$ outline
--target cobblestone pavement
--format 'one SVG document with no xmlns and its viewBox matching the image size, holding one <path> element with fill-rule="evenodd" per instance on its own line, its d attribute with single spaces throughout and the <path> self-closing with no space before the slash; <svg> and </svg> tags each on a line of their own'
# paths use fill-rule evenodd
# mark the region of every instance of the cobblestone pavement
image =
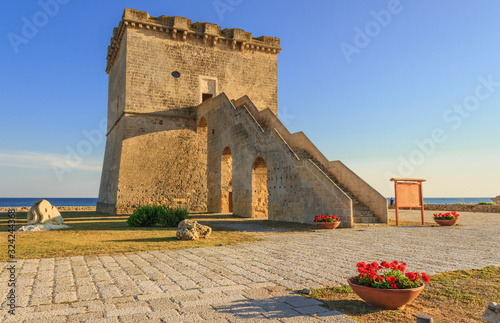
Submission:
<svg viewBox="0 0 500 323">
<path fill-rule="evenodd" d="M 7 314 L 7 300 L 2 303 L 2 318 L 4 322 L 71 322 L 75 321 L 116 322 L 139 322 L 143 321 L 186 322 L 204 321 L 213 322 L 323 322 L 353 322 L 348 317 L 320 306 L 320 302 L 291 293 L 288 289 L 317 288 L 345 284 L 347 278 L 355 274 L 356 263 L 360 261 L 403 260 L 408 263 L 409 270 L 424 271 L 430 274 L 451 270 L 480 268 L 490 265 L 500 266 L 500 259 L 494 250 L 500 243 L 500 214 L 463 214 L 459 227 L 380 227 L 360 229 L 320 230 L 308 233 L 264 235 L 262 241 L 237 245 L 169 251 L 152 251 L 110 255 L 21 260 L 17 262 L 16 316 Z M 7 299 L 8 263 L 0 263 L 1 277 L 0 294 L 3 300 Z M 402 214 L 405 221 L 410 217 L 417 218 L 413 210 Z"/>
</svg>

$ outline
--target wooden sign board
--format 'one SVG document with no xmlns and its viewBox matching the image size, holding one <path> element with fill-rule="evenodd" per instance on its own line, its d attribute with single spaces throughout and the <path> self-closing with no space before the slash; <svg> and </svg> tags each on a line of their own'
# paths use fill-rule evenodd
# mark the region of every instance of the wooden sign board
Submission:
<svg viewBox="0 0 500 323">
<path fill-rule="evenodd" d="M 390 180 L 395 182 L 395 201 L 396 225 L 399 226 L 399 207 L 407 208 L 416 207 L 421 207 L 421 219 L 422 225 L 425 225 L 424 214 L 424 207 L 423 198 L 422 183 L 426 180 L 422 179 L 393 178 Z"/>
<path fill-rule="evenodd" d="M 398 207 L 421 207 L 420 187 L 420 183 L 399 183 L 396 187 L 397 192 L 396 193 L 398 199 L 397 202 Z"/>
</svg>

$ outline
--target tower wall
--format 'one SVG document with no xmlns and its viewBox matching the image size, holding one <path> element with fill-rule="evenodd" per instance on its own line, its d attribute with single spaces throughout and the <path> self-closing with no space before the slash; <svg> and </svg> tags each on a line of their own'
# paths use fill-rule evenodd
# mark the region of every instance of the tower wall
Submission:
<svg viewBox="0 0 500 323">
<path fill-rule="evenodd" d="M 183 17 L 150 17 L 147 13 L 127 8 L 119 25 L 114 31 L 108 51 L 109 94 L 108 103 L 108 131 L 105 156 L 98 203 L 98 211 L 110 213 L 127 213 L 141 205 L 166 204 L 185 207 L 193 211 L 205 211 L 207 207 L 207 140 L 206 133 L 200 133 L 196 123 L 196 108 L 202 101 L 202 93 L 211 93 L 214 97 L 223 92 L 232 100 L 248 94 L 259 110 L 268 108 L 277 115 L 277 54 L 280 50 L 279 39 L 265 36 L 257 38 L 240 29 L 222 29 L 217 25 L 206 23 L 194 23 Z"/>
<path fill-rule="evenodd" d="M 122 149 L 118 190 L 117 208 L 119 213 L 129 212 L 141 205 L 154 205 L 163 204 L 188 208 L 195 211 L 201 211 L 206 210 L 206 160 L 202 159 L 203 142 L 197 132 L 194 118 L 168 118 L 151 115 L 144 115 L 126 114 L 124 120 L 124 139 L 122 143 Z"/>
<path fill-rule="evenodd" d="M 125 38 L 119 50 L 113 67 L 108 70 L 108 115 L 107 136 L 104 160 L 97 206 L 97 211 L 108 213 L 116 213 L 116 204 L 118 192 L 118 183 L 122 150 L 122 143 L 124 136 L 124 123 L 119 121 L 125 109 L 126 71 L 126 56 L 127 47 Z"/>
<path fill-rule="evenodd" d="M 215 80 L 215 96 L 223 92 L 231 99 L 237 99 L 246 95 L 254 102 L 259 109 L 269 108 L 277 115 L 277 56 L 268 53 L 233 50 L 226 43 L 215 47 L 203 44 L 201 39 L 195 38 L 189 41 L 172 40 L 170 35 L 163 33 L 159 34 L 153 30 L 134 29 L 127 32 L 128 57 L 127 62 L 127 101 L 126 108 L 127 112 L 147 113 L 164 111 L 175 112 L 182 114 L 190 113 L 189 107 L 198 106 L 202 101 L 201 93 L 204 80 Z M 172 76 L 173 71 L 180 73 L 180 77 L 176 78 Z"/>
</svg>

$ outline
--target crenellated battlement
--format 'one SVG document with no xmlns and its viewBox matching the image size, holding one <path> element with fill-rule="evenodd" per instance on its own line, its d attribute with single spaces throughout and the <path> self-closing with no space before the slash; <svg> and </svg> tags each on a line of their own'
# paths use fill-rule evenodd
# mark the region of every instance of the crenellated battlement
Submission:
<svg viewBox="0 0 500 323">
<path fill-rule="evenodd" d="M 151 30 L 160 33 L 164 33 L 169 35 L 171 40 L 185 42 L 190 42 L 197 43 L 203 46 L 210 46 L 228 50 L 241 51 L 249 50 L 277 55 L 281 51 L 279 38 L 265 36 L 257 37 L 253 37 L 252 34 L 241 29 L 233 28 L 227 28 L 221 31 L 221 27 L 213 23 L 201 22 L 192 23 L 190 19 L 177 16 L 169 16 L 151 17 L 147 12 L 126 8 L 123 14 L 122 20 L 117 27 L 114 28 L 113 33 L 108 50 L 106 71 L 108 74 L 116 59 L 126 29 L 129 28 Z"/>
</svg>

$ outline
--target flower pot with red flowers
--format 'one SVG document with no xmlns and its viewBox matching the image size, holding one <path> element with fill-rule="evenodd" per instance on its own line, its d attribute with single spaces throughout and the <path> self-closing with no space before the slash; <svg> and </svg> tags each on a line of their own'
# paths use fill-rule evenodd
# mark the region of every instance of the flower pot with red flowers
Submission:
<svg viewBox="0 0 500 323">
<path fill-rule="evenodd" d="M 450 212 L 446 213 L 435 213 L 434 216 L 434 221 L 441 226 L 451 226 L 455 225 L 458 221 L 459 214 L 455 212 Z"/>
<path fill-rule="evenodd" d="M 326 229 L 333 229 L 337 228 L 340 224 L 340 219 L 338 216 L 328 215 L 317 215 L 316 217 L 315 215 L 314 223 L 315 223 L 320 227 Z"/>
<path fill-rule="evenodd" d="M 424 287 L 424 282 L 429 282 L 430 278 L 424 273 L 410 272 L 406 272 L 406 263 L 394 261 L 390 263 L 383 261 L 379 264 L 375 262 L 368 264 L 361 262 L 357 264 L 359 275 L 348 279 L 348 283 L 355 293 L 366 302 L 374 306 L 386 309 L 396 309 L 403 306 L 412 301 L 420 294 Z"/>
</svg>

